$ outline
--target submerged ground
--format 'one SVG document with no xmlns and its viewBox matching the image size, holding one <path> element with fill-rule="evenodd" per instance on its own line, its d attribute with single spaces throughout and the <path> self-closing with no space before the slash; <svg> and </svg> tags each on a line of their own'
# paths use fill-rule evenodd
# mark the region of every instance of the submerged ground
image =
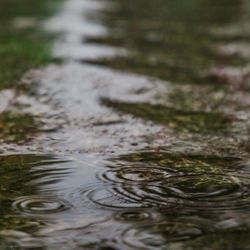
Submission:
<svg viewBox="0 0 250 250">
<path fill-rule="evenodd" d="M 0 249 L 250 249 L 250 219 L 250 63 L 250 5 L 248 0 L 192 0 L 188 1 L 156 0 L 152 1 L 138 0 L 68 0 L 62 1 L 0 0 L 0 217 Z"/>
</svg>

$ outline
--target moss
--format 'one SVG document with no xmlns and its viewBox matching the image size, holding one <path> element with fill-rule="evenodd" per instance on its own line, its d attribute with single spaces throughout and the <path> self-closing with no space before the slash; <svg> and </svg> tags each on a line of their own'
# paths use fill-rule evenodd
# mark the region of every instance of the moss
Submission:
<svg viewBox="0 0 250 250">
<path fill-rule="evenodd" d="M 38 131 L 38 125 L 33 116 L 28 114 L 21 114 L 10 112 L 5 112 L 1 114 L 0 115 L 0 141 L 10 143 L 21 143 L 27 141 L 29 137 L 33 134 Z"/>
<path fill-rule="evenodd" d="M 24 72 L 31 68 L 38 67 L 53 60 L 53 58 L 50 53 L 50 48 L 52 36 L 44 32 L 39 24 L 39 21 L 53 13 L 58 6 L 58 4 L 63 0 L 39 0 L 35 1 L 29 0 L 0 0 L 0 59 L 0 89 L 9 88 L 15 86 Z M 18 19 L 23 18 L 27 20 L 34 20 L 34 25 L 21 28 L 15 26 L 14 22 L 22 22 Z"/>
<path fill-rule="evenodd" d="M 213 133 L 211 134 L 225 133 L 230 125 L 232 118 L 222 114 L 218 113 L 199 111 L 188 111 L 178 110 L 161 105 L 154 105 L 147 103 L 125 103 L 116 101 L 112 101 L 108 99 L 102 99 L 102 103 L 119 111 L 130 114 L 143 119 L 152 121 L 159 124 L 167 126 L 177 131 L 185 132 L 204 133 Z"/>
</svg>

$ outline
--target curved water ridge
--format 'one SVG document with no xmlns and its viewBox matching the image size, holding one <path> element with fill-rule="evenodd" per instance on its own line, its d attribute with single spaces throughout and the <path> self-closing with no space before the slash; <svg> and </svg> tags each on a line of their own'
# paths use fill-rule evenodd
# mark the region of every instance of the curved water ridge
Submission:
<svg viewBox="0 0 250 250">
<path fill-rule="evenodd" d="M 43 197 L 40 195 L 38 196 L 34 196 L 20 197 L 13 203 L 13 207 L 25 213 L 30 215 L 55 213 L 58 212 L 63 211 L 70 207 L 68 203 L 65 201 L 54 198 L 56 197 L 51 197 L 47 196 Z"/>
<path fill-rule="evenodd" d="M 197 209 L 227 210 L 231 210 L 249 207 L 250 198 L 249 193 L 250 183 L 248 167 L 248 163 L 243 164 L 236 158 L 225 158 L 196 155 L 173 155 L 165 153 L 160 153 L 144 152 L 140 154 L 121 156 L 122 161 L 115 167 L 109 167 L 99 173 L 97 178 L 103 181 L 103 186 L 98 185 L 87 191 L 87 198 L 102 206 L 115 207 L 183 207 L 193 207 Z"/>
</svg>

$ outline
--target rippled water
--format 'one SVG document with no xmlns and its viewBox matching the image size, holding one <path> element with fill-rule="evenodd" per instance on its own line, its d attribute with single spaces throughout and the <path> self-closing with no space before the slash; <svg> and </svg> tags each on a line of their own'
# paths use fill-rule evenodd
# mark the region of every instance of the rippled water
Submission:
<svg viewBox="0 0 250 250">
<path fill-rule="evenodd" d="M 54 54 L 64 59 L 60 65 L 50 65 L 43 69 L 31 71 L 24 77 L 30 84 L 27 92 L 17 94 L 16 101 L 20 110 L 39 118 L 39 133 L 34 135 L 24 145 L 6 144 L 1 145 L 0 168 L 0 249 L 208 249 L 248 249 L 250 245 L 249 239 L 250 187 L 249 132 L 250 117 L 249 68 L 249 2 L 241 0 L 224 0 L 219 2 L 210 0 L 175 1 L 161 0 L 154 1 L 130 0 L 105 1 L 67 0 L 61 13 L 45 24 L 49 30 L 60 34 L 54 48 Z"/>
</svg>

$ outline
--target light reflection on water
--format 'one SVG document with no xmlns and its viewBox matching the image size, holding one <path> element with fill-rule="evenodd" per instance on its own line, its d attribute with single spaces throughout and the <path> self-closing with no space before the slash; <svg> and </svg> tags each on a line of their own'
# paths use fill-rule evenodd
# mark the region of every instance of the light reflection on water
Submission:
<svg viewBox="0 0 250 250">
<path fill-rule="evenodd" d="M 223 0 L 223 5 L 207 0 L 202 7 L 199 1 L 191 1 L 183 7 L 171 1 L 161 1 L 144 3 L 140 0 L 133 1 L 116 1 L 116 7 L 103 4 L 101 11 L 98 1 L 93 5 L 88 1 L 69 0 L 66 5 L 65 11 L 48 24 L 52 30 L 65 32 L 65 41 L 56 45 L 56 54 L 65 57 L 66 61 L 63 65 L 51 66 L 38 73 L 41 82 L 37 87 L 37 96 L 21 96 L 18 101 L 30 104 L 26 109 L 36 114 L 41 112 L 46 125 L 42 133 L 34 143 L 33 154 L 25 154 L 0 156 L 0 248 L 15 247 L 37 249 L 164 249 L 168 247 L 174 249 L 202 249 L 205 242 L 214 242 L 211 248 L 220 249 L 244 248 L 248 246 L 250 199 L 250 178 L 246 130 L 249 111 L 245 104 L 247 81 L 243 81 L 232 93 L 219 85 L 210 87 L 211 79 L 228 84 L 227 75 L 204 75 L 197 72 L 210 69 L 212 64 L 226 60 L 224 56 L 210 52 L 211 39 L 223 43 L 227 39 L 236 41 L 249 38 L 234 33 L 222 38 L 219 28 L 225 25 L 230 27 L 239 22 L 244 1 Z M 169 81 L 165 82 L 143 76 L 131 75 L 96 66 L 81 64 L 78 60 L 93 59 L 108 55 L 108 61 L 97 60 L 92 62 L 118 69 L 160 78 Z M 245 62 L 237 53 L 236 57 L 226 57 L 228 65 L 245 67 Z M 112 57 L 117 51 L 111 48 L 107 51 L 99 44 L 114 45 L 127 49 L 122 56 Z M 200 28 L 202 24 L 210 31 L 218 26 L 213 35 L 204 34 Z M 85 27 L 86 15 L 105 26 L 89 23 Z M 164 32 L 172 32 L 175 39 L 163 41 Z M 114 102 L 113 109 L 100 101 L 106 98 Z M 184 52 L 185 64 L 182 60 L 180 51 L 189 46 L 191 51 Z M 190 113 L 201 116 L 202 124 L 194 120 Z M 175 81 L 186 81 L 185 87 L 176 87 Z M 241 99 L 241 107 L 235 101 L 235 95 Z M 225 127 L 229 129 L 223 136 L 220 130 Z M 206 87 L 197 86 L 197 81 L 204 83 Z M 148 34 L 148 27 L 154 29 L 154 33 Z M 91 42 L 91 45 L 82 44 L 82 40 Z M 182 108 L 186 110 L 184 116 L 179 112 Z M 196 14 L 205 10 L 207 15 Z M 152 58 L 145 57 L 147 50 Z M 236 119 L 245 116 L 244 122 Z M 189 81 L 193 84 L 190 91 Z M 144 9 L 138 9 L 143 3 Z M 225 6 L 227 11 L 222 15 Z M 204 129 L 207 135 L 201 134 Z M 210 115 L 216 122 L 210 120 Z"/>
<path fill-rule="evenodd" d="M 191 155 L 181 155 L 175 156 L 171 154 L 143 152 L 135 155 L 125 155 L 115 159 L 105 159 L 97 161 L 96 157 L 77 155 L 75 160 L 71 157 L 67 160 L 53 156 L 19 155 L 1 156 L 1 164 L 4 178 L 18 180 L 18 183 L 14 183 L 8 189 L 2 185 L 0 190 L 8 190 L 1 197 L 1 229 L 0 234 L 4 244 L 23 247 L 41 247 L 46 246 L 50 249 L 57 248 L 63 244 L 66 249 L 82 247 L 88 249 L 114 248 L 159 249 L 164 246 L 188 241 L 204 235 L 209 235 L 214 232 L 234 229 L 248 226 L 250 222 L 247 215 L 250 208 L 250 196 L 249 191 L 250 179 L 247 165 L 234 158 L 206 157 Z M 10 161 L 14 167 L 9 171 Z"/>
</svg>

